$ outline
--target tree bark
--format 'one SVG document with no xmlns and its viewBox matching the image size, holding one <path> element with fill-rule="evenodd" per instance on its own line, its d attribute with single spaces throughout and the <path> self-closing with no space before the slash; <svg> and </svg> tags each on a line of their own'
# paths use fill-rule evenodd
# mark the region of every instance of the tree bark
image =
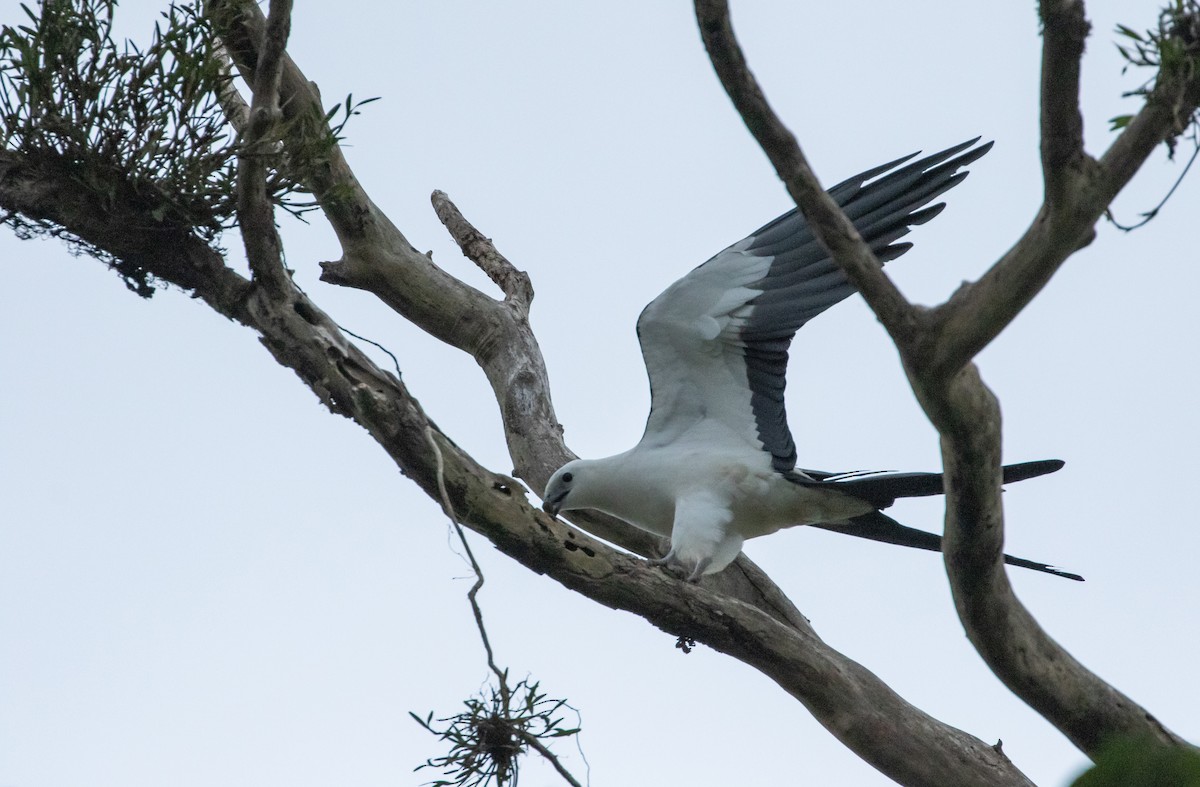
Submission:
<svg viewBox="0 0 1200 787">
<path fill-rule="evenodd" d="M 1088 29 L 1081 0 L 1043 1 L 1042 153 L 1046 196 L 1034 225 L 977 283 L 963 285 L 948 302 L 927 312 L 906 302 L 838 206 L 825 194 L 795 140 L 766 101 L 735 38 L 725 0 L 696 0 L 696 14 L 704 42 L 723 86 L 824 247 L 860 291 L 895 342 L 916 396 L 939 433 L 946 480 L 945 560 L 956 607 L 970 641 L 1001 680 L 1091 757 L 1111 740 L 1134 737 L 1172 745 L 1187 744 L 1144 709 L 1085 668 L 1048 635 L 1015 596 L 1003 568 L 1003 512 L 1000 493 L 1001 434 L 999 406 L 971 361 L 1028 303 L 1073 252 L 1090 241 L 1096 221 L 1158 143 L 1179 132 L 1178 124 L 1161 109 L 1166 102 L 1189 117 L 1200 103 L 1200 69 L 1185 70 L 1159 82 L 1148 101 L 1099 163 L 1084 154 L 1078 97 L 1079 63 Z"/>
<path fill-rule="evenodd" d="M 683 582 L 541 513 L 512 479 L 481 467 L 430 420 L 399 378 L 378 367 L 290 280 L 263 185 L 265 170 L 252 154 L 241 158 L 238 183 L 239 217 L 251 268 L 250 279 L 228 268 L 219 253 L 186 231 L 164 228 L 129 199 L 99 200 L 63 170 L 0 150 L 0 207 L 54 223 L 119 260 L 130 259 L 154 275 L 193 293 L 215 311 L 254 330 L 277 362 L 293 370 L 329 409 L 362 425 L 402 471 L 436 501 L 445 495 L 457 519 L 530 569 L 609 607 L 630 611 L 673 635 L 694 638 L 761 671 L 808 708 L 838 739 L 890 778 L 911 785 L 1029 785 L 1001 751 L 911 706 L 869 671 L 826 645 L 781 590 L 743 555 L 732 568 L 696 586 Z M 1143 710 L 1083 668 L 1045 634 L 1011 592 L 1000 561 L 1003 531 L 999 493 L 999 409 L 969 360 L 1009 322 L 1089 234 L 1096 219 L 1157 143 L 1177 129 L 1179 102 L 1200 104 L 1200 79 L 1162 86 L 1099 162 L 1085 156 L 1076 133 L 1078 56 L 1086 30 L 1081 3 L 1044 4 L 1048 61 L 1075 67 L 1075 82 L 1042 88 L 1060 103 L 1044 112 L 1043 125 L 1059 131 L 1043 145 L 1047 198 L 1032 228 L 985 276 L 931 312 L 908 305 L 851 226 L 822 191 L 790 132 L 776 118 L 746 67 L 722 2 L 696 1 L 701 31 L 723 83 L 811 224 L 893 335 L 919 399 L 942 436 L 948 495 L 946 560 L 959 614 L 972 641 L 1002 680 L 1089 753 L 1112 736 L 1140 733 L 1171 744 L 1180 741 Z M 225 46 L 254 94 L 244 119 L 248 146 L 282 144 L 288 166 L 315 195 L 341 243 L 342 258 L 323 264 L 323 281 L 370 291 L 406 319 L 476 359 L 494 389 L 516 475 L 539 491 L 552 472 L 574 455 L 565 446 L 550 398 L 548 373 L 528 321 L 533 285 L 440 191 L 433 194 L 434 208 L 457 243 L 503 292 L 496 299 L 448 275 L 415 248 L 366 193 L 335 144 L 316 156 L 311 141 L 326 131 L 319 93 L 285 52 L 290 2 L 273 0 L 268 18 L 247 0 L 213 0 L 208 4 Z M 581 514 L 577 521 L 591 533 L 642 555 L 661 555 L 661 541 L 611 518 Z M 1056 90 L 1075 97 L 1073 114 Z"/>
</svg>

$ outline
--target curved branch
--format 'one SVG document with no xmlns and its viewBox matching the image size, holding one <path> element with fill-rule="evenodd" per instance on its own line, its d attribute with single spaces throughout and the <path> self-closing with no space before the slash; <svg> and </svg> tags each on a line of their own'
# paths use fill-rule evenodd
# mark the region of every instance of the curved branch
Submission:
<svg viewBox="0 0 1200 787">
<path fill-rule="evenodd" d="M 1170 744 L 1184 743 L 1147 712 L 1082 666 L 1045 633 L 1011 591 L 1003 566 L 1003 511 L 1000 498 L 1000 409 L 969 360 L 1023 308 L 1068 256 L 1091 237 L 1092 227 L 1115 192 L 1115 167 L 1103 170 L 1083 154 L 1078 101 L 1078 63 L 1087 29 L 1080 0 L 1044 4 L 1046 64 L 1057 73 L 1043 73 L 1043 99 L 1056 105 L 1043 107 L 1044 153 L 1047 199 L 1032 229 L 977 284 L 965 286 L 933 314 L 934 321 L 919 320 L 878 269 L 864 259 L 864 244 L 844 230 L 849 223 L 833 205 L 822 205 L 813 193 L 819 188 L 794 141 L 766 103 L 734 39 L 726 5 L 722 0 L 695 0 L 697 16 L 709 55 L 729 95 L 816 233 L 894 337 L 915 393 L 940 436 L 946 476 L 947 513 L 944 552 L 955 603 L 969 638 L 1000 679 L 1084 751 L 1094 755 L 1103 743 L 1119 736 L 1135 736 Z M 1141 135 L 1163 139 L 1167 126 L 1148 133 L 1138 124 Z M 1137 169 L 1126 165 L 1119 171 L 1126 181 Z M 1189 78 L 1200 81 L 1196 69 Z"/>
<path fill-rule="evenodd" d="M 306 164 L 303 154 L 291 158 L 336 231 L 343 250 L 342 260 L 323 263 L 322 281 L 370 291 L 411 322 L 442 341 L 472 355 L 483 370 L 498 402 L 514 474 L 539 492 L 555 469 L 576 456 L 565 446 L 550 395 L 549 380 L 540 348 L 529 326 L 527 310 L 533 287 L 525 299 L 519 279 L 523 275 L 498 253 L 484 235 L 458 214 L 451 234 L 469 241 L 472 254 L 487 256 L 488 276 L 501 276 L 499 285 L 508 296 L 504 302 L 490 297 L 447 274 L 414 247 L 371 200 L 335 144 L 325 148 L 317 163 Z M 327 132 L 319 93 L 285 52 L 281 57 L 280 100 L 288 131 L 284 144 L 299 151 L 312 150 L 311 139 Z M 259 48 L 265 35 L 265 20 L 255 4 L 244 0 L 212 0 L 210 11 L 231 56 L 247 81 L 254 84 L 261 57 Z M 707 585 L 761 608 L 796 627 L 807 628 L 807 620 L 768 577 L 743 555 L 729 571 L 705 581 Z M 594 512 L 573 512 L 571 520 L 595 535 L 643 556 L 663 555 L 661 540 L 614 518 Z M 311 125 L 315 118 L 322 124 L 319 130 Z"/>
<path fill-rule="evenodd" d="M 223 274 L 202 280 L 195 294 L 256 331 L 277 361 L 295 372 L 333 412 L 352 418 L 369 432 L 407 476 L 435 500 L 447 499 L 463 524 L 488 538 L 506 555 L 597 602 L 638 615 L 673 635 L 689 637 L 729 654 L 762 672 L 808 707 L 817 719 L 843 742 L 891 778 L 911 785 L 1026 785 L 1030 783 L 993 747 L 928 715 L 909 704 L 867 670 L 826 645 L 806 626 L 796 625 L 774 610 L 756 607 L 702 586 L 686 583 L 592 539 L 543 514 L 506 478 L 481 467 L 433 425 L 399 378 L 379 368 L 342 335 L 339 329 L 305 294 L 293 289 L 282 298 L 270 295 L 225 268 Z M 41 217 L 58 222 L 83 237 L 95 237 L 108 222 L 104 212 L 63 213 L 60 207 L 70 201 L 46 200 Z M 147 242 L 144 265 L 156 275 L 171 280 L 178 270 L 175 246 L 148 242 L 144 236 L 128 240 Z M 0 207 L 18 207 L 9 190 L 11 167 L 0 157 Z M 52 184 L 61 191 L 76 188 L 66 175 Z M 243 286 L 230 288 L 223 279 L 232 277 Z"/>
<path fill-rule="evenodd" d="M 896 343 L 908 342 L 921 313 L 908 302 L 884 271 L 879 261 L 853 225 L 821 186 L 794 137 L 774 112 L 749 68 L 732 28 L 727 1 L 723 0 L 695 0 L 695 10 L 702 38 L 719 79 L 748 128 L 768 157 L 816 237 L 863 295 Z"/>
<path fill-rule="evenodd" d="M 977 282 L 964 286 L 931 315 L 936 326 L 929 365 L 936 374 L 949 377 L 970 361 L 1016 317 L 1074 252 L 1091 242 L 1096 224 L 1111 202 L 1143 165 L 1158 144 L 1181 134 L 1200 103 L 1200 53 L 1195 42 L 1178 42 L 1192 66 L 1161 73 L 1146 102 L 1098 162 L 1082 150 L 1082 122 L 1078 111 L 1079 62 L 1088 28 L 1081 0 L 1046 0 L 1041 4 L 1044 29 L 1042 89 L 1042 156 L 1046 198 L 1029 230 Z"/>
<path fill-rule="evenodd" d="M 1158 89 L 1099 165 L 1084 154 L 1077 110 L 1078 96 L 1066 96 L 1063 85 L 1043 89 L 1043 99 L 1058 105 L 1043 108 L 1043 158 L 1047 196 L 1033 228 L 978 282 L 962 289 L 944 308 L 937 345 L 944 349 L 927 368 L 909 373 L 920 401 L 941 435 L 948 493 L 945 552 L 955 604 L 969 638 L 1000 680 L 1093 758 L 1112 739 L 1132 738 L 1172 745 L 1188 745 L 1143 708 L 1083 666 L 1048 635 L 1016 597 L 998 560 L 1003 546 L 1002 506 L 999 499 L 1000 407 L 969 363 L 956 374 L 947 375 L 1005 327 L 1074 251 L 1091 239 L 1096 221 L 1161 140 L 1174 133 Z M 1069 61 L 1064 85 L 1078 91 L 1078 63 L 1087 29 L 1081 2 L 1044 3 L 1045 63 Z M 1168 84 L 1166 90 L 1200 102 L 1200 78 L 1193 72 L 1190 85 Z"/>
<path fill-rule="evenodd" d="M 956 609 L 971 643 L 1005 685 L 1064 734 L 1084 753 L 1094 757 L 1106 743 L 1118 738 L 1133 738 L 1183 746 L 1187 742 L 1163 726 L 1152 714 L 1086 668 L 1048 634 L 1016 596 L 1003 567 L 1003 514 L 1000 483 L 1001 419 L 998 403 L 972 363 L 945 386 L 931 385 L 918 390 L 918 396 L 940 433 L 948 497 L 944 542 L 945 559 Z"/>
</svg>

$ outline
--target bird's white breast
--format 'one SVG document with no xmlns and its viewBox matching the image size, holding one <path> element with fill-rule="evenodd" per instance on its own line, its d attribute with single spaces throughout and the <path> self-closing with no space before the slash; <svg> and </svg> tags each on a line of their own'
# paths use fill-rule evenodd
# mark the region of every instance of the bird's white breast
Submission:
<svg viewBox="0 0 1200 787">
<path fill-rule="evenodd" d="M 640 445 L 627 453 L 605 459 L 603 487 L 593 506 L 650 532 L 665 536 L 672 533 L 677 503 L 692 496 L 701 496 L 727 508 L 731 515 L 729 526 L 745 538 L 768 534 L 784 527 L 815 522 L 837 521 L 873 510 L 870 505 L 837 492 L 798 485 L 773 470 L 770 454 L 737 440 L 717 440 L 709 432 L 720 425 L 698 424 L 670 444 L 659 446 Z"/>
</svg>

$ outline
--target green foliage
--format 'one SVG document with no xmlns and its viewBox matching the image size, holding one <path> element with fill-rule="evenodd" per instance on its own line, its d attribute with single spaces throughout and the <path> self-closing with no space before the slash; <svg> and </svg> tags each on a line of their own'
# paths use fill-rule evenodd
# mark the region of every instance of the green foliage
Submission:
<svg viewBox="0 0 1200 787">
<path fill-rule="evenodd" d="M 30 24 L 0 29 L 0 139 L 7 148 L 18 152 L 35 165 L 66 167 L 89 190 L 116 200 L 120 184 L 129 185 L 159 223 L 192 226 L 204 239 L 214 239 L 231 216 L 235 152 L 218 97 L 230 80 L 215 53 L 216 37 L 194 7 L 172 7 L 156 25 L 152 42 L 143 51 L 129 41 L 119 47 L 112 35 L 114 3 L 110 0 L 45 0 L 38 15 L 22 4 Z"/>
<path fill-rule="evenodd" d="M 1186 748 L 1168 748 L 1157 742 L 1122 741 L 1108 747 L 1096 760 L 1094 767 L 1085 772 L 1073 782 L 1072 787 L 1200 787 L 1200 752 Z"/>
<path fill-rule="evenodd" d="M 191 233 L 214 247 L 221 232 L 236 225 L 236 177 L 239 155 L 245 153 L 225 111 L 240 112 L 232 77 L 211 21 L 194 2 L 171 6 L 156 24 L 149 44 L 143 47 L 113 38 L 114 0 L 42 0 L 36 12 L 21 4 L 27 23 L 0 27 L 0 143 L 38 171 L 69 177 L 103 206 L 131 208 L 147 220 L 148 229 Z M 273 202 L 296 216 L 314 208 L 314 202 L 294 198 L 305 190 L 288 165 L 302 159 L 311 166 L 337 145 L 347 121 L 369 100 L 356 103 L 349 97 L 323 117 L 318 112 L 293 127 L 286 155 L 282 143 L 266 146 L 269 158 L 267 191 Z M 129 260 L 114 260 L 108 251 L 94 247 L 45 218 L 2 214 L 0 220 L 24 238 L 47 234 L 66 238 L 75 251 L 106 259 L 142 295 L 152 292 L 152 277 Z M 331 130 L 330 124 L 340 112 L 344 118 Z M 290 132 L 281 124 L 279 139 Z"/>
<path fill-rule="evenodd" d="M 1170 159 L 1174 159 L 1179 138 L 1186 135 L 1193 145 L 1192 155 L 1174 184 L 1157 206 L 1140 214 L 1140 220 L 1128 226 L 1118 222 L 1110 210 L 1105 213 L 1114 226 L 1126 232 L 1139 228 L 1155 218 L 1176 190 L 1200 153 L 1200 111 L 1194 109 L 1195 101 L 1187 96 L 1197 90 L 1195 86 L 1200 74 L 1200 0 L 1174 0 L 1160 14 L 1157 28 L 1140 33 L 1125 25 L 1118 25 L 1117 32 L 1124 41 L 1116 46 L 1126 63 L 1121 73 L 1127 72 L 1131 67 L 1152 69 L 1153 75 L 1134 90 L 1125 93 L 1123 97 L 1138 96 L 1167 107 L 1174 116 L 1174 128 L 1164 141 Z M 1110 118 L 1110 130 L 1116 132 L 1125 129 L 1135 117 L 1127 114 Z"/>
<path fill-rule="evenodd" d="M 524 680 L 509 689 L 505 682 L 508 674 L 504 672 L 501 689 L 490 688 L 489 696 L 472 698 L 463 702 L 467 710 L 454 716 L 435 720 L 448 725 L 441 729 L 435 727 L 432 711 L 423 719 L 410 711 L 410 715 L 419 725 L 451 745 L 446 755 L 430 759 L 416 769 L 437 768 L 447 777 L 430 783 L 435 787 L 477 787 L 494 783 L 498 787 L 517 784 L 519 757 L 529 746 L 542 750 L 540 742 L 547 739 L 575 736 L 581 729 L 564 727 L 562 718 L 557 716 L 567 704 L 565 700 L 550 699 L 539 690 L 539 684 Z"/>
<path fill-rule="evenodd" d="M 1117 33 L 1124 40 L 1116 46 L 1126 63 L 1123 73 L 1132 67 L 1153 69 L 1153 75 L 1137 88 L 1123 95 L 1148 97 L 1160 86 L 1169 85 L 1180 91 L 1195 80 L 1200 69 L 1200 0 L 1173 0 L 1160 14 L 1157 28 L 1140 33 L 1125 25 L 1117 25 Z M 1194 127 L 1199 123 L 1195 112 L 1190 117 L 1180 118 L 1178 130 L 1181 134 L 1189 125 Z M 1132 116 L 1125 115 L 1110 119 L 1113 131 L 1126 127 Z M 1168 101 L 1176 101 L 1176 96 L 1158 96 Z M 1173 139 L 1167 142 L 1173 152 Z"/>
</svg>

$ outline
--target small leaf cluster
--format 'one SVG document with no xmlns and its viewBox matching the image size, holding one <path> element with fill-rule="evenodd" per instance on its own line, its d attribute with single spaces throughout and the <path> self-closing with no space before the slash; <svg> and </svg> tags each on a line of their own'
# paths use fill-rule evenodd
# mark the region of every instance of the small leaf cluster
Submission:
<svg viewBox="0 0 1200 787">
<path fill-rule="evenodd" d="M 113 0 L 44 0 L 37 14 L 22 3 L 28 24 L 0 28 L 0 141 L 35 166 L 67 168 L 81 186 L 112 201 L 133 193 L 156 223 L 189 227 L 211 242 L 232 216 L 236 150 L 218 98 L 231 79 L 216 54 L 216 35 L 195 7 L 173 5 L 156 25 L 151 43 L 143 49 L 128 41 L 120 46 L 113 36 Z"/>
<path fill-rule="evenodd" d="M 0 143 L 35 170 L 65 177 L 80 186 L 104 211 L 121 205 L 124 222 L 131 213 L 145 218 L 147 230 L 191 233 L 215 248 L 221 232 L 236 225 L 238 158 L 248 154 L 226 112 L 239 112 L 233 76 L 212 21 L 196 1 L 172 5 L 155 25 L 149 45 L 116 40 L 112 26 L 117 0 L 42 0 L 36 12 L 22 3 L 26 24 L 0 26 Z M 286 153 L 281 143 L 258 148 L 253 155 L 267 155 L 267 192 L 273 203 L 296 216 L 316 207 L 310 198 L 296 198 L 307 190 L 293 174 L 297 155 L 312 164 L 338 145 L 347 121 L 367 102 L 348 99 L 325 114 L 314 112 L 297 135 L 282 123 L 277 135 L 301 140 Z M 44 235 L 64 237 L 76 252 L 107 260 L 136 292 L 149 295 L 154 278 L 130 260 L 118 260 L 44 218 L 7 213 L 0 218 L 23 238 Z"/>
<path fill-rule="evenodd" d="M 1200 0 L 1173 0 L 1160 14 L 1157 28 L 1140 33 L 1125 25 L 1118 25 L 1116 30 L 1123 40 L 1116 47 L 1126 63 L 1121 73 L 1132 67 L 1154 69 L 1154 75 L 1135 89 L 1123 94 L 1127 97 L 1134 96 L 1148 97 L 1158 86 L 1167 84 L 1181 86 L 1192 83 L 1200 70 Z M 1110 123 L 1113 131 L 1123 129 L 1132 119 L 1131 114 L 1112 118 Z M 1180 118 L 1179 131 L 1183 131 L 1189 125 L 1196 125 L 1197 120 L 1194 113 L 1190 118 Z"/>
<path fill-rule="evenodd" d="M 548 698 L 538 685 L 524 680 L 510 688 L 503 682 L 501 690 L 490 686 L 487 696 L 472 697 L 464 702 L 465 711 L 453 716 L 434 720 L 432 711 L 424 718 L 409 712 L 416 722 L 451 747 L 446 755 L 429 759 L 415 770 L 430 768 L 440 769 L 446 778 L 431 782 L 434 787 L 470 787 L 516 785 L 519 771 L 519 757 L 530 745 L 542 751 L 541 740 L 574 736 L 580 731 L 580 727 L 565 727 L 560 714 L 567 705 L 565 700 Z"/>
</svg>

